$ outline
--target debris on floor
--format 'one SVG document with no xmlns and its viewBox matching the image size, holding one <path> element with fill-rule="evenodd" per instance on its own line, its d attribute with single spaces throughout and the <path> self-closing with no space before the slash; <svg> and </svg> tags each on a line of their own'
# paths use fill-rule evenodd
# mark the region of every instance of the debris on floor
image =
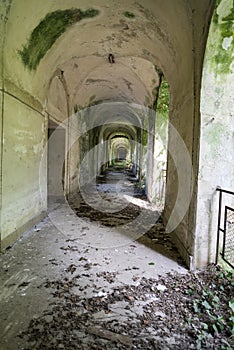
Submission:
<svg viewBox="0 0 234 350">
<path fill-rule="evenodd" d="M 57 298 L 50 304 L 50 310 L 46 310 L 40 317 L 31 320 L 27 331 L 21 333 L 20 337 L 24 338 L 26 343 L 25 350 L 38 349 L 42 350 L 73 349 L 164 349 L 178 350 L 185 349 L 232 349 L 234 345 L 233 332 L 233 317 L 234 311 L 230 301 L 234 291 L 234 278 L 225 275 L 219 268 L 212 265 L 205 271 L 189 273 L 183 275 L 171 273 L 158 279 L 149 279 L 142 277 L 138 283 L 115 288 L 107 293 L 103 292 L 94 297 L 84 298 L 74 293 L 73 287 L 78 285 L 75 276 L 71 279 L 66 278 L 62 281 L 52 281 L 46 284 Z M 94 284 L 93 289 L 98 288 Z"/>
<path fill-rule="evenodd" d="M 118 234 L 112 229 L 132 221 L 139 215 L 140 209 L 136 204 L 128 203 L 122 212 L 107 213 L 99 211 L 86 203 L 79 192 L 70 202 L 73 211 L 72 216 L 64 202 L 52 206 L 51 213 L 39 224 L 26 234 L 10 249 L 0 256 L 0 264 L 4 267 L 0 272 L 0 310 L 1 314 L 0 331 L 0 350 L 86 350 L 147 349 L 166 350 L 209 349 L 231 350 L 234 346 L 233 338 L 234 302 L 233 296 L 234 286 L 233 277 L 212 265 L 206 270 L 198 272 L 188 272 L 181 261 L 179 254 L 170 237 L 165 231 L 160 216 L 155 224 L 135 241 L 126 237 L 122 231 Z M 121 201 L 112 182 L 123 175 L 112 172 L 109 179 L 102 179 L 98 185 L 100 195 L 107 201 Z M 133 194 L 144 199 L 143 192 L 136 188 L 133 181 L 126 184 L 123 180 L 129 175 L 124 174 L 120 192 Z M 103 241 L 106 246 L 102 247 Z"/>
</svg>

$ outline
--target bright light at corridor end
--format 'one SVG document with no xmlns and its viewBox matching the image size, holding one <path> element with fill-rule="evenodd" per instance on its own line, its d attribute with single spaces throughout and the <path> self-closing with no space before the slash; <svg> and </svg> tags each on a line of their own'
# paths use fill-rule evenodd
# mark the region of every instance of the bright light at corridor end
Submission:
<svg viewBox="0 0 234 350">
<path fill-rule="evenodd" d="M 161 137 L 159 130 L 153 133 L 149 130 L 145 130 L 139 123 L 142 117 L 147 118 L 149 126 L 153 118 L 155 119 L 155 111 L 144 106 L 131 103 L 121 102 L 110 102 L 100 104 L 90 107 L 72 115 L 58 126 L 67 130 L 67 134 L 71 140 L 69 152 L 77 141 L 88 132 L 94 128 L 101 127 L 105 124 L 130 125 L 147 132 L 160 143 L 163 148 L 169 153 L 174 163 L 177 172 L 178 184 L 177 198 L 173 209 L 167 223 L 166 232 L 172 232 L 178 226 L 184 217 L 189 207 L 192 194 L 193 173 L 191 157 L 183 140 L 173 125 L 169 123 L 169 136 L 170 140 L 169 145 L 165 144 L 165 138 Z M 99 173 L 99 168 L 106 162 L 103 160 L 95 167 L 90 166 L 90 161 L 94 161 L 97 154 L 102 153 L 107 141 L 103 141 L 96 145 L 86 153 L 79 167 L 79 189 L 83 198 L 88 205 L 101 212 L 110 213 L 121 211 L 128 205 L 129 201 L 121 191 L 116 191 L 118 195 L 118 200 L 112 202 L 106 201 L 99 195 L 96 186 L 96 177 Z M 141 206 L 139 215 L 126 225 L 117 226 L 111 229 L 116 232 L 116 241 L 113 237 L 108 241 L 108 235 L 101 235 L 99 239 L 92 240 L 91 233 L 86 239 L 79 237 L 81 233 L 77 231 L 76 235 L 82 244 L 92 245 L 98 248 L 108 248 L 122 246 L 124 241 L 120 239 L 120 235 L 124 235 L 126 244 L 139 238 L 147 232 L 158 220 L 160 212 L 156 210 L 148 210 L 147 206 Z M 53 216 L 53 211 L 48 214 L 51 220 L 60 232 L 66 235 L 69 230 L 68 216 L 72 215 L 77 222 L 77 228 L 83 219 L 77 216 L 66 201 L 61 212 L 60 220 L 56 217 L 56 221 Z M 86 121 L 82 128 L 77 128 L 77 119 L 88 114 Z M 47 145 L 44 151 L 44 155 L 41 161 L 40 178 L 42 184 L 43 182 L 41 176 L 47 153 Z M 52 134 L 48 141 L 53 146 L 56 142 L 56 129 Z M 52 175 L 56 177 L 61 176 L 61 194 L 63 193 L 62 176 L 62 170 L 58 173 Z M 92 188 L 92 196 L 95 196 L 95 200 L 90 200 L 89 189 Z M 148 153 L 157 163 L 157 160 L 149 148 Z M 144 147 L 135 140 L 135 146 Z M 190 188 L 190 191 L 184 191 L 183 188 Z"/>
</svg>

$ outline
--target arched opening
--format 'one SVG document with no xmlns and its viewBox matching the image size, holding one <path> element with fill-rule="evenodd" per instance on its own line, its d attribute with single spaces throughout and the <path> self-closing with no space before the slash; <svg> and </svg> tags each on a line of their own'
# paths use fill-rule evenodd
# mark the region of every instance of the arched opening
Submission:
<svg viewBox="0 0 234 350">
<path fill-rule="evenodd" d="M 123 146 L 119 146 L 117 150 L 117 157 L 116 157 L 118 161 L 125 161 L 127 156 L 127 149 Z"/>
<path fill-rule="evenodd" d="M 209 282 L 207 294 L 199 282 L 197 290 L 190 288 L 190 281 L 197 283 L 197 272 L 189 274 L 187 269 L 206 268 L 209 263 L 215 261 L 218 199 L 217 186 L 233 191 L 234 178 L 233 167 L 233 44 L 233 0 L 178 0 L 174 1 L 146 0 L 140 2 L 119 0 L 112 2 L 97 0 L 88 5 L 86 0 L 44 1 L 30 0 L 5 0 L 1 2 L 0 81 L 0 211 L 0 242 L 2 251 L 16 242 L 12 250 L 1 256 L 4 262 L 3 283 L 0 288 L 5 318 L 0 343 L 15 348 L 69 348 L 70 344 L 75 348 L 121 348 L 122 344 L 126 347 L 155 348 L 218 347 L 229 346 L 221 336 L 222 328 L 230 322 L 219 317 L 219 302 L 214 304 Z M 212 321 L 197 322 L 197 306 L 210 310 L 205 297 L 212 297 L 211 306 L 217 307 L 219 336 Z M 181 300 L 190 298 L 191 305 L 177 318 L 179 288 Z M 36 341 L 25 345 L 22 337 L 13 337 L 24 323 L 25 336 L 34 336 Z M 157 277 L 173 271 L 186 274 L 179 277 L 174 275 L 168 279 Z M 173 307 L 175 319 L 171 320 L 168 310 L 169 300 L 175 300 Z M 221 209 L 233 206 L 233 201 L 224 196 Z M 186 317 L 193 309 L 198 330 Z M 42 315 L 42 308 L 46 311 L 44 323 L 34 319 L 37 313 Z M 192 297 L 201 294 L 201 305 L 195 304 Z M 228 218 L 226 227 L 233 229 L 233 217 Z M 123 316 L 123 323 L 119 329 L 115 321 Z M 165 305 L 165 313 L 159 313 L 158 306 Z M 218 288 L 211 286 L 218 301 Z M 223 281 L 217 271 L 217 286 Z M 55 297 L 52 302 L 48 295 L 52 290 Z M 201 337 L 211 328 L 210 337 Z M 34 298 L 36 291 L 40 292 L 40 298 Z M 128 322 L 138 314 L 136 322 Z M 14 313 L 25 317 L 19 320 Z M 31 232 L 21 236 L 30 227 Z M 225 237 L 220 232 L 220 242 Z M 219 220 L 225 220 L 222 212 Z M 167 341 L 161 343 L 162 335 Z"/>
<path fill-rule="evenodd" d="M 25 149 L 33 149 L 40 129 L 40 149 L 44 147 L 47 137 L 48 119 L 61 123 L 65 133 L 64 192 L 67 198 L 76 193 L 78 187 L 80 166 L 86 157 L 89 163 L 88 178 L 103 171 L 111 160 L 110 143 L 114 143 L 114 135 L 127 136 L 129 155 L 134 174 L 145 191 L 149 201 L 161 206 L 167 231 L 171 232 L 182 255 L 188 265 L 195 259 L 196 242 L 195 231 L 197 196 L 197 183 L 192 181 L 198 172 L 199 144 L 199 102 L 202 61 L 210 19 L 213 9 L 214 1 L 195 4 L 188 2 L 164 3 L 157 6 L 150 0 L 145 5 L 133 4 L 128 6 L 133 16 L 127 16 L 124 2 L 120 0 L 118 5 L 114 25 L 112 9 L 98 2 L 93 10 L 81 9 L 72 9 L 70 2 L 60 8 L 59 4 L 54 3 L 43 7 L 33 2 L 35 16 L 30 21 L 31 5 L 24 8 L 14 1 L 5 7 L 4 38 L 4 78 L 2 111 L 3 119 L 3 134 L 8 135 L 9 128 L 7 115 L 13 107 L 9 107 L 11 98 L 19 102 L 23 110 L 29 108 L 31 128 L 37 112 L 43 120 L 42 125 L 34 132 Z M 2 223 L 3 227 L 2 240 L 13 234 L 13 226 L 19 228 L 43 213 L 46 208 L 45 194 L 47 186 L 40 184 L 33 174 L 30 198 L 34 201 L 38 194 L 43 194 L 39 207 L 31 203 L 30 207 L 37 208 L 33 214 L 21 197 L 25 209 L 23 217 L 16 208 L 14 225 L 8 227 L 8 215 L 6 190 L 9 197 L 15 198 L 16 192 L 8 191 L 7 178 L 3 175 L 2 182 L 1 202 L 4 213 Z M 160 102 L 160 86 L 163 93 L 163 88 L 170 86 L 170 108 L 164 119 L 159 112 Z M 2 142 L 1 150 L 3 168 L 7 170 L 9 166 Z M 22 15 L 27 23 L 21 31 L 17 31 L 17 24 Z M 178 145 L 187 151 L 186 155 L 189 160 L 186 166 Z M 158 134 L 168 147 L 160 148 Z M 21 158 L 28 162 L 24 148 L 21 148 Z M 50 24 L 59 18 L 62 27 Z M 110 51 L 114 56 L 114 63 L 108 60 Z M 48 34 L 38 36 L 38 28 Z M 15 133 L 20 132 L 20 125 L 15 124 Z M 93 37 L 92 45 L 86 36 Z M 40 161 L 34 159 L 39 168 Z M 43 174 L 46 179 L 46 166 Z M 167 80 L 163 80 L 162 71 Z M 10 138 L 6 138 L 6 146 Z M 226 39 L 225 45 L 230 45 Z M 132 45 L 128 45 L 131 38 Z M 165 107 L 162 100 L 161 107 Z M 71 20 L 67 22 L 69 15 Z"/>
<path fill-rule="evenodd" d="M 57 123 L 50 119 L 48 125 L 48 135 L 47 158 L 47 192 L 48 204 L 59 201 L 63 201 L 64 193 L 64 188 L 65 182 L 64 184 L 65 174 L 65 142 L 66 138 L 65 129 L 61 127 Z M 62 186 L 60 185 L 62 181 Z"/>
</svg>

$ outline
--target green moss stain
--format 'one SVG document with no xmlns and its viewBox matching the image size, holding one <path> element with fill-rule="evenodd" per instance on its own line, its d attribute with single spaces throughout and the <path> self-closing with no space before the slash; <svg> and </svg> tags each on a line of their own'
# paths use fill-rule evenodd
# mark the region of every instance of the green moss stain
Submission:
<svg viewBox="0 0 234 350">
<path fill-rule="evenodd" d="M 59 10 L 55 11 L 47 14 L 43 20 L 35 27 L 30 36 L 26 45 L 19 52 L 24 65 L 31 70 L 35 70 L 37 67 L 40 61 L 45 55 L 47 51 L 51 48 L 54 43 L 67 29 L 69 27 L 75 23 L 85 18 L 91 18 L 97 16 L 99 13 L 99 11 L 95 9 L 89 9 L 85 11 L 78 9 L 71 8 L 73 9 Z"/>
<path fill-rule="evenodd" d="M 216 24 L 218 24 L 218 19 L 219 17 L 217 11 L 218 7 L 220 4 L 222 0 L 216 0 L 216 2 L 213 15 L 212 22 Z"/>
<path fill-rule="evenodd" d="M 225 16 L 223 19 L 223 20 L 228 21 L 233 21 L 234 19 L 234 4 L 233 6 L 230 13 L 228 14 L 230 15 Z"/>
<path fill-rule="evenodd" d="M 143 54 L 144 55 L 148 57 L 151 55 L 150 51 L 146 50 L 148 49 L 144 49 L 142 50 Z"/>
<path fill-rule="evenodd" d="M 210 147 L 211 154 L 213 157 L 213 158 L 217 157 L 217 150 L 220 144 L 224 137 L 225 129 L 225 128 L 221 123 L 211 124 L 208 130 L 206 130 L 206 140 Z"/>
<path fill-rule="evenodd" d="M 209 54 L 207 57 L 210 63 L 211 71 L 214 71 L 216 76 L 223 74 L 229 74 L 231 71 L 231 66 L 233 61 L 234 43 L 234 4 L 229 10 L 229 14 L 223 16 L 219 11 L 220 5 L 227 3 L 227 0 L 217 0 L 213 15 L 210 31 L 209 40 L 207 45 Z M 225 39 L 229 39 L 230 43 L 225 48 L 224 41 Z"/>
<path fill-rule="evenodd" d="M 74 107 L 74 113 L 76 114 L 78 112 L 79 108 L 77 104 L 75 104 Z"/>
<path fill-rule="evenodd" d="M 126 17 L 131 19 L 136 17 L 135 16 L 134 13 L 127 11 L 126 11 L 122 14 Z"/>
<path fill-rule="evenodd" d="M 145 146 L 147 145 L 148 141 L 148 134 L 147 130 L 144 129 L 142 133 L 142 145 Z"/>
<path fill-rule="evenodd" d="M 92 95 L 89 99 L 89 101 L 88 105 L 91 106 L 94 102 L 96 98 L 96 95 Z"/>
</svg>

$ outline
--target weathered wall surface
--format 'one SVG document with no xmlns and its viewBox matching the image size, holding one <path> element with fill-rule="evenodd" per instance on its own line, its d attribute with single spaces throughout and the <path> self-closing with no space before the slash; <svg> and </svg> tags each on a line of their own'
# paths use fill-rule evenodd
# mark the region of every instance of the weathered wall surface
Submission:
<svg viewBox="0 0 234 350">
<path fill-rule="evenodd" d="M 2 167 L 3 145 L 3 110 L 4 96 L 3 92 L 4 88 L 4 55 L 5 33 L 5 26 L 7 19 L 8 13 L 10 9 L 11 1 L 7 0 L 9 1 L 1 1 L 0 4 L 0 250 L 1 248 L 1 223 L 2 201 Z"/>
<path fill-rule="evenodd" d="M 169 150 L 167 170 L 167 180 L 165 214 L 165 218 L 167 222 L 167 229 L 172 235 L 184 259 L 191 268 L 196 267 L 196 263 L 194 258 L 195 240 L 195 214 L 196 203 L 198 163 L 199 151 L 200 123 L 200 114 L 199 110 L 200 102 L 200 88 L 203 59 L 209 26 L 209 20 L 212 14 L 214 1 L 202 1 L 190 1 L 191 8 L 192 42 L 193 62 L 189 66 L 180 62 L 177 66 L 183 66 L 183 77 L 177 74 L 177 82 L 173 85 L 167 76 L 171 90 L 169 137 L 168 150 Z M 182 140 L 187 149 L 185 153 L 177 144 Z M 192 167 L 186 165 L 191 161 L 192 161 Z M 174 133 L 174 127 L 179 134 Z"/>
<path fill-rule="evenodd" d="M 63 186 L 64 176 L 63 172 L 65 159 L 65 136 L 66 132 L 65 129 L 57 127 L 56 129 L 49 128 L 48 152 L 48 171 L 47 175 L 48 191 L 48 197 L 63 197 Z"/>
<path fill-rule="evenodd" d="M 199 99 L 202 62 L 207 31 L 213 0 L 173 0 L 146 0 L 140 2 L 116 0 L 114 6 L 103 0 L 91 0 L 87 6 L 87 0 L 47 1 L 28 0 L 20 1 L 13 1 L 6 26 L 6 40 L 4 46 L 4 76 L 5 90 L 40 111 L 48 107 L 55 120 L 64 120 L 66 112 L 73 113 L 77 103 L 84 107 L 100 100 L 137 102 L 147 106 L 152 96 L 152 88 L 157 82 L 145 78 L 145 74 L 140 75 L 143 60 L 150 62 L 149 74 L 155 66 L 162 70 L 170 86 L 171 93 L 170 110 L 170 121 L 178 131 L 188 150 L 193 162 L 195 173 L 198 171 L 197 164 L 199 144 Z M 194 219 L 189 221 L 188 214 L 176 229 L 175 234 L 182 246 L 181 251 L 187 260 L 188 256 L 193 254 L 194 246 Z M 166 197 L 166 218 L 170 218 L 176 200 L 184 201 L 182 194 L 177 195 L 178 181 L 177 170 L 169 156 L 168 169 L 168 183 Z M 67 19 L 67 10 L 71 12 L 72 7 L 84 10 L 91 6 L 96 12 L 96 16 L 85 17 L 69 26 L 65 26 Z M 72 158 L 71 151 L 67 158 L 66 170 L 70 161 L 72 172 L 66 171 L 65 177 L 67 181 L 66 193 L 76 188 L 76 169 L 79 158 Z M 192 170 L 182 172 L 181 180 L 185 197 L 192 192 Z M 169 150 L 175 148 L 178 139 L 173 138 L 170 128 L 169 133 Z M 33 125 L 34 111 L 28 121 L 33 129 L 33 137 L 37 137 L 39 131 Z M 116 59 L 115 66 L 110 64 L 107 59 L 109 52 L 114 52 Z M 55 75 L 59 70 L 63 71 L 63 87 Z M 174 222 L 180 215 L 181 201 L 174 212 Z M 35 189 L 33 175 L 29 182 L 32 197 Z M 68 152 L 73 139 L 67 136 L 66 145 L 66 152 Z M 119 84 L 115 85 L 118 74 L 125 76 Z M 184 162 L 183 157 L 178 159 L 179 167 L 183 169 Z M 191 205 L 193 212 L 196 205 L 196 199 L 194 195 Z M 40 160 L 33 158 L 33 163 L 36 169 Z M 25 148 L 27 153 L 34 144 L 35 140 Z M 41 30 L 48 35 L 33 36 Z M 14 115 L 15 121 L 21 110 L 21 106 Z M 34 62 L 37 58 L 37 64 L 30 68 L 30 62 Z M 60 26 L 53 25 L 59 17 Z M 125 12 L 129 10 L 132 14 L 130 19 Z M 51 86 L 54 92 L 49 87 L 53 78 L 55 78 Z M 80 151 L 77 143 L 74 149 Z M 44 47 L 48 47 L 46 52 L 42 52 Z M 55 34 L 56 40 L 51 41 Z M 67 106 L 63 103 L 66 98 Z M 132 124 L 129 117 L 128 123 Z"/>
<path fill-rule="evenodd" d="M 233 13 L 234 9 L 232 0 L 222 0 L 215 11 L 210 29 L 203 71 L 203 75 L 201 97 L 201 129 L 200 152 L 200 160 L 198 184 L 198 198 L 196 232 L 196 248 L 195 246 L 197 266 L 202 266 L 208 261 L 212 263 L 215 259 L 218 213 L 218 193 L 215 188 L 219 187 L 234 191 L 234 84 L 234 72 L 233 55 L 234 41 L 233 26 L 234 20 Z M 228 196 L 225 200 L 227 205 L 229 201 Z"/>
<path fill-rule="evenodd" d="M 3 125 L 3 146 L 2 169 L 2 211 L 1 215 L 2 245 L 3 248 L 9 244 L 20 234 L 25 230 L 25 225 L 35 222 L 41 218 L 46 209 L 46 187 L 43 182 L 46 177 L 46 168 L 41 162 L 42 156 L 46 142 L 46 136 L 45 132 L 46 126 L 46 119 L 39 113 L 7 94 L 4 95 Z M 40 175 L 40 166 L 42 165 L 42 171 Z"/>
</svg>

